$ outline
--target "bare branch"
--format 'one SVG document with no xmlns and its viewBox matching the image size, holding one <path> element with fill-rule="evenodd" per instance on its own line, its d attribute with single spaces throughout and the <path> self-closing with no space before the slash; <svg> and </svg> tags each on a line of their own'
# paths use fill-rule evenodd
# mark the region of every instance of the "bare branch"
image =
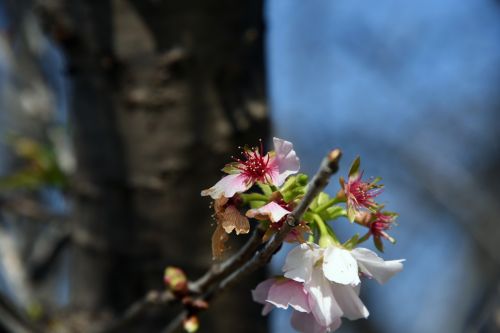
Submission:
<svg viewBox="0 0 500 333">
<path fill-rule="evenodd" d="M 212 284 L 225 278 L 244 263 L 250 259 L 255 251 L 262 243 L 263 230 L 257 228 L 242 248 L 236 253 L 228 259 L 220 263 L 212 265 L 208 271 L 200 278 L 194 282 L 190 283 L 188 287 L 191 294 L 198 296 L 204 294 Z M 134 303 L 126 310 L 124 315 L 116 322 L 112 326 L 105 330 L 106 333 L 120 332 L 131 323 L 139 319 L 154 307 L 165 307 L 179 301 L 169 290 L 164 291 L 151 291 L 142 299 Z"/>
<path fill-rule="evenodd" d="M 189 290 L 196 294 L 201 294 L 207 291 L 208 287 L 213 283 L 221 280 L 226 277 L 239 267 L 250 259 L 260 245 L 262 244 L 263 230 L 258 227 L 252 234 L 252 235 L 241 249 L 235 254 L 225 261 L 218 264 L 214 264 L 203 276 L 193 283 L 189 284 Z"/>
</svg>

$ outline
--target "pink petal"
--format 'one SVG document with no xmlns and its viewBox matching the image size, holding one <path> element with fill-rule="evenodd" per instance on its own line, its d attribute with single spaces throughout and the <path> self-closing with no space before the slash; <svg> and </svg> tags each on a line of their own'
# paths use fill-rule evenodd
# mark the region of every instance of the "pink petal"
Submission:
<svg viewBox="0 0 500 333">
<path fill-rule="evenodd" d="M 271 304 L 270 303 L 266 303 L 263 308 L 261 314 L 262 315 L 264 316 L 268 314 L 273 310 L 274 306 Z"/>
<path fill-rule="evenodd" d="M 358 296 L 358 292 L 352 286 L 333 283 L 332 286 L 333 292 L 336 300 L 343 312 L 343 316 L 351 320 L 354 320 L 362 318 L 366 318 L 369 316 L 369 312 Z"/>
<path fill-rule="evenodd" d="M 275 155 L 274 160 L 270 162 L 276 166 L 275 172 L 271 175 L 273 184 L 277 186 L 281 186 L 283 184 L 287 177 L 298 172 L 300 168 L 300 161 L 293 149 L 293 145 L 291 142 L 278 138 L 274 137 L 273 139 Z"/>
<path fill-rule="evenodd" d="M 309 313 L 305 313 L 294 311 L 291 318 L 291 324 L 293 328 L 299 332 L 306 333 L 322 333 L 331 332 L 336 330 L 340 327 L 341 323 L 341 319 L 339 318 L 335 321 L 328 327 L 324 327 L 319 324 L 316 320 L 313 315 Z"/>
<path fill-rule="evenodd" d="M 253 290 L 252 291 L 252 297 L 255 302 L 259 303 L 264 304 L 264 307 L 262 311 L 262 315 L 267 315 L 272 309 L 273 308 L 272 304 L 269 303 L 265 300 L 268 298 L 269 291 L 272 285 L 275 283 L 276 279 L 272 278 L 264 281 L 257 285 L 257 287 Z"/>
<path fill-rule="evenodd" d="M 281 206 L 273 201 L 257 209 L 251 209 L 247 211 L 246 216 L 252 218 L 260 216 L 267 216 L 273 222 L 277 222 L 281 220 L 285 216 L 291 212 L 287 210 Z"/>
<path fill-rule="evenodd" d="M 341 248 L 336 246 L 330 246 L 325 251 L 324 256 L 323 269 L 325 277 L 330 281 L 346 285 L 356 285 L 360 283 L 358 269 L 358 265 L 355 258 L 353 256 L 350 251 Z"/>
<path fill-rule="evenodd" d="M 356 259 L 360 268 L 361 272 L 373 278 L 381 284 L 382 284 L 389 280 L 390 278 L 403 269 L 403 263 L 404 259 L 398 260 L 385 261 L 381 258 L 374 252 L 368 249 L 364 248 L 358 248 L 351 250 L 352 254 Z"/>
<path fill-rule="evenodd" d="M 296 310 L 300 312 L 310 312 L 311 310 L 308 301 L 308 297 L 307 293 L 304 288 L 303 284 L 292 280 L 288 280 L 282 281 L 277 280 L 271 287 L 268 294 L 267 302 L 268 302 L 279 308 L 286 309 L 290 306 Z"/>
<path fill-rule="evenodd" d="M 211 196 L 213 200 L 223 197 L 231 198 L 237 193 L 244 192 L 249 189 L 252 185 L 245 176 L 240 173 L 238 174 L 234 174 L 228 175 L 224 177 L 220 180 L 212 187 L 201 192 L 201 196 Z"/>
<path fill-rule="evenodd" d="M 252 291 L 252 297 L 254 301 L 263 304 L 265 304 L 268 297 L 269 289 L 270 291 L 271 286 L 275 283 L 276 279 L 272 278 L 264 281 L 258 284 L 256 288 Z"/>
</svg>

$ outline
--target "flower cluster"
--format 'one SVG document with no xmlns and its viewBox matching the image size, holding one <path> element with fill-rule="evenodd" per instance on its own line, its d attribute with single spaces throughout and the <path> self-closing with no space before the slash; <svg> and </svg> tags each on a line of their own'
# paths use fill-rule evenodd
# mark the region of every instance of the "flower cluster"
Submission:
<svg viewBox="0 0 500 333">
<path fill-rule="evenodd" d="M 383 252 L 382 238 L 394 242 L 387 232 L 398 215 L 384 210 L 384 206 L 374 201 L 381 193 L 383 186 L 379 184 L 380 178 L 364 181 L 358 157 L 350 168 L 347 181 L 340 177 L 341 188 L 334 198 L 323 192 L 314 199 L 302 216 L 302 220 L 288 233 L 285 241 L 297 243 L 296 247 L 288 253 L 282 275 L 260 283 L 253 292 L 254 301 L 264 304 L 262 314 L 267 314 L 274 308 L 293 309 L 292 324 L 298 331 L 308 333 L 320 333 L 333 331 L 339 327 L 343 317 L 352 320 L 368 317 L 369 312 L 359 297 L 361 282 L 364 278 L 372 278 L 380 283 L 384 283 L 403 268 L 402 260 L 383 261 L 374 251 L 357 246 L 372 237 L 377 250 Z M 254 226 L 263 232 L 262 242 L 266 242 L 273 234 L 280 230 L 287 219 L 304 197 L 308 186 L 308 176 L 299 173 L 300 162 L 290 142 L 274 137 L 274 150 L 265 154 L 262 146 L 243 149 L 242 158 L 233 158 L 234 162 L 227 164 L 223 170 L 227 175 L 213 186 L 200 194 L 214 198 L 214 215 L 217 225 L 212 238 L 213 258 L 219 258 L 223 255 L 228 237 L 234 230 L 236 234 L 248 233 Z M 362 237 L 356 234 L 345 242 L 341 242 L 328 222 L 343 218 L 367 228 L 367 232 Z"/>
<path fill-rule="evenodd" d="M 270 279 L 260 283 L 253 292 L 254 300 L 265 305 L 262 314 L 267 314 L 274 307 L 286 309 L 290 306 L 294 309 L 292 317 L 292 326 L 300 332 L 327 332 L 335 330 L 340 326 L 342 317 L 352 320 L 368 317 L 369 313 L 359 297 L 360 285 L 360 273 L 364 276 L 374 279 L 382 284 L 395 274 L 403 269 L 402 260 L 385 261 L 372 251 L 365 248 L 357 248 L 349 250 L 337 244 L 321 247 L 314 243 L 303 243 L 294 248 L 288 255 L 283 270 L 284 276 Z"/>
<path fill-rule="evenodd" d="M 278 197 L 280 193 L 274 191 L 284 184 L 285 180 L 290 176 L 296 174 L 300 168 L 300 161 L 295 152 L 291 143 L 283 139 L 273 138 L 274 150 L 264 154 L 262 143 L 257 147 L 243 149 L 241 158 L 234 158 L 235 162 L 228 164 L 221 170 L 228 174 L 213 186 L 201 192 L 201 196 L 210 196 L 214 201 L 215 218 L 218 225 L 212 237 L 212 251 L 214 259 L 222 256 L 228 236 L 233 230 L 238 234 L 249 233 L 250 227 L 247 217 L 270 221 L 270 223 L 280 223 L 283 217 L 291 211 L 286 209 L 292 207 L 292 203 L 288 204 Z M 247 191 L 255 184 L 259 185 L 265 193 L 261 194 L 256 193 L 245 196 L 240 194 Z M 254 209 L 249 210 L 244 217 L 237 208 L 246 203 L 250 204 Z M 272 199 L 271 193 L 275 193 Z M 269 228 L 270 231 L 276 228 Z M 269 232 L 266 239 L 270 236 Z"/>
<path fill-rule="evenodd" d="M 383 252 L 383 244 L 381 239 L 384 238 L 394 244 L 396 240 L 387 234 L 386 230 L 390 229 L 398 214 L 392 212 L 384 211 L 384 205 L 378 204 L 375 199 L 382 191 L 384 185 L 378 184 L 381 178 L 377 178 L 373 179 L 368 182 L 362 180 L 363 171 L 360 171 L 360 159 L 358 156 L 351 166 L 349 173 L 347 182 L 341 177 L 339 181 L 341 186 L 339 194 L 346 202 L 347 214 L 348 219 L 368 228 L 368 232 L 362 237 L 363 241 L 372 236 L 375 245 L 379 251 Z"/>
</svg>

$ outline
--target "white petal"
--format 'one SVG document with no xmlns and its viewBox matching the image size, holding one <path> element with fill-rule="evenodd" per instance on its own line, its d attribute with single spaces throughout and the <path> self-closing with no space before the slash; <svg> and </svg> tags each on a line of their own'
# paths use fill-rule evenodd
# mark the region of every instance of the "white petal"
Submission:
<svg viewBox="0 0 500 333">
<path fill-rule="evenodd" d="M 300 161 L 293 149 L 293 145 L 291 142 L 278 138 L 274 137 L 273 139 L 276 162 L 278 167 L 278 175 L 274 175 L 273 180 L 273 184 L 277 186 L 281 186 L 283 184 L 287 177 L 298 172 L 300 168 Z"/>
<path fill-rule="evenodd" d="M 281 220 L 285 216 L 291 212 L 282 207 L 278 204 L 273 201 L 257 209 L 251 209 L 247 211 L 246 216 L 252 218 L 263 216 L 267 216 L 273 222 L 277 222 Z"/>
<path fill-rule="evenodd" d="M 304 288 L 303 284 L 292 280 L 288 280 L 284 281 L 276 281 L 271 287 L 268 294 L 266 301 L 270 303 L 279 308 L 286 309 L 290 306 L 296 310 L 302 312 L 310 312 L 311 310 L 308 301 L 308 296 Z"/>
<path fill-rule="evenodd" d="M 203 196 L 211 196 L 213 200 L 223 197 L 229 198 L 233 197 L 237 193 L 244 192 L 250 188 L 252 184 L 244 175 L 240 174 L 232 174 L 223 177 L 222 179 L 218 181 L 215 185 L 208 189 L 202 191 L 201 194 Z"/>
<path fill-rule="evenodd" d="M 319 324 L 311 313 L 304 313 L 293 311 L 291 319 L 291 324 L 293 328 L 299 332 L 306 333 L 323 333 L 330 332 L 334 331 L 340 327 L 341 323 L 341 319 L 339 318 L 333 323 L 328 327 L 324 327 Z"/>
<path fill-rule="evenodd" d="M 324 327 L 329 327 L 337 321 L 343 314 L 343 313 L 334 296 L 331 282 L 324 278 L 321 268 L 315 267 L 311 275 L 311 280 L 308 284 L 304 284 L 309 294 L 309 303 L 313 314 L 318 323 Z"/>
<path fill-rule="evenodd" d="M 399 272 L 403 269 L 403 263 L 404 259 L 398 260 L 385 261 L 381 258 L 374 252 L 368 249 L 364 248 L 357 248 L 351 251 L 352 254 L 356 259 L 360 268 L 361 272 L 375 279 L 381 284 L 385 283 L 388 280 L 394 275 Z"/>
<path fill-rule="evenodd" d="M 358 269 L 358 265 L 355 259 L 349 251 L 336 246 L 331 246 L 326 249 L 324 254 L 323 269 L 325 277 L 331 281 L 334 282 L 346 285 L 356 285 L 360 283 Z"/>
<path fill-rule="evenodd" d="M 334 283 L 332 286 L 334 295 L 336 300 L 343 312 L 343 316 L 351 320 L 354 320 L 362 318 L 366 318 L 369 316 L 369 312 L 362 302 L 358 296 L 359 290 L 355 290 L 356 287 Z"/>
<path fill-rule="evenodd" d="M 285 263 L 282 269 L 284 273 L 284 276 L 293 280 L 300 282 L 307 282 L 310 280 L 312 268 L 315 263 L 319 258 L 321 254 L 319 248 L 316 244 L 310 243 L 304 243 L 297 246 L 289 252 L 286 258 Z"/>
</svg>

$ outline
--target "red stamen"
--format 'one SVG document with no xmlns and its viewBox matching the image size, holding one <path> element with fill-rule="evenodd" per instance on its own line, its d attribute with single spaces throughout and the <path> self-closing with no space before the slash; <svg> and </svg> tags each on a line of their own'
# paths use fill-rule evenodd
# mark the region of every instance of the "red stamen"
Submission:
<svg viewBox="0 0 500 333">
<path fill-rule="evenodd" d="M 381 189 L 376 187 L 371 183 L 363 182 L 361 179 L 362 173 L 355 179 L 350 179 L 345 187 L 346 196 L 353 206 L 358 210 L 362 207 L 371 208 L 377 206 L 373 199 L 381 193 Z"/>
<path fill-rule="evenodd" d="M 268 176 L 269 171 L 268 167 L 269 161 L 269 154 L 264 155 L 263 148 L 263 144 L 261 139 L 259 147 L 255 147 L 249 150 L 242 150 L 241 154 L 243 158 L 232 158 L 239 164 L 234 167 L 240 170 L 243 175 L 244 175 L 252 181 L 268 182 L 269 174 Z"/>
</svg>

